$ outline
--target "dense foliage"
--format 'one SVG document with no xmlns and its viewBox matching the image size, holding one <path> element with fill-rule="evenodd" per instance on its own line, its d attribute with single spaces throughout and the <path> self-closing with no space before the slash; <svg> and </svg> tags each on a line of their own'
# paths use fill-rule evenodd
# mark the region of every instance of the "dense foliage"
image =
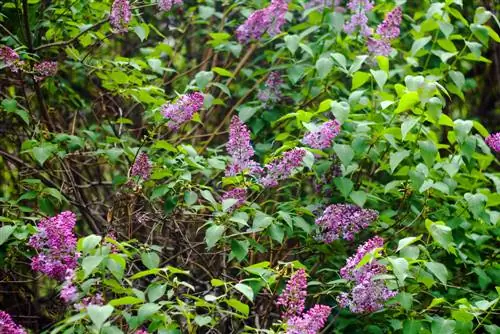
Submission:
<svg viewBox="0 0 500 334">
<path fill-rule="evenodd" d="M 5 0 L 0 5 L 0 333 L 276 333 L 299 334 L 332 333 L 498 333 L 500 270 L 498 259 L 500 210 L 499 135 L 496 120 L 477 118 L 471 107 L 489 87 L 480 80 L 496 64 L 487 58 L 489 48 L 498 47 L 500 23 L 493 9 L 457 0 L 430 1 L 314 0 L 193 1 Z M 496 115 L 495 105 L 486 105 L 489 115 Z"/>
</svg>

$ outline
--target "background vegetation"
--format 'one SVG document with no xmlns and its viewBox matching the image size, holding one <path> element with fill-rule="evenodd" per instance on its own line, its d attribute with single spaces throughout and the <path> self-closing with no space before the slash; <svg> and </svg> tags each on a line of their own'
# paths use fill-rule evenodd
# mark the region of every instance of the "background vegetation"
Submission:
<svg viewBox="0 0 500 334">
<path fill-rule="evenodd" d="M 177 1 L 166 11 L 170 2 L 130 1 L 130 22 L 123 13 L 111 15 L 113 6 L 129 1 L 65 0 L 6 0 L 0 4 L 0 45 L 10 47 L 20 58 L 0 55 L 0 305 L 16 323 L 34 333 L 217 333 L 295 333 L 277 301 L 290 277 L 303 268 L 308 276 L 306 310 L 320 304 L 332 308 L 321 333 L 498 333 L 500 270 L 498 262 L 500 183 L 498 154 L 484 140 L 500 129 L 500 68 L 499 5 L 492 1 L 376 1 L 373 10 L 366 10 L 372 37 L 343 29 L 355 13 L 344 1 L 286 1 L 285 22 L 274 35 L 271 30 L 247 41 L 236 33 L 252 13 L 281 1 Z M 355 271 L 377 264 L 384 268 L 369 284 L 395 292 L 380 308 L 358 314 L 338 301 L 343 292 L 355 294 L 354 284 L 339 272 L 358 248 L 377 235 L 384 239 L 383 247 L 375 247 L 362 258 Z M 35 247 L 30 239 L 44 231 L 39 221 L 68 210 L 76 213 L 76 227 L 72 230 L 70 218 L 49 221 L 55 232 L 69 231 L 58 248 L 78 259 L 73 273 L 52 276 L 31 266 L 39 254 L 53 255 L 54 246 Z M 326 244 L 324 231 L 317 222 L 329 205 L 344 203 L 375 212 L 377 217 L 346 241 L 342 237 Z M 398 6 L 402 9 L 401 33 L 391 41 L 390 55 L 377 55 L 367 47 L 368 40 L 383 38 L 375 31 L 386 15 Z M 303 138 L 331 119 L 340 127 L 326 147 L 314 147 Z M 299 163 L 272 188 L 264 181 L 270 170 L 291 168 L 293 161 L 274 167 L 292 149 L 302 148 Z M 233 174 L 226 171 L 242 158 L 230 150 L 230 127 L 237 147 L 256 152 L 249 165 Z M 193 105 L 193 92 L 202 93 L 203 105 L 176 128 L 167 110 L 182 114 Z M 70 287 L 77 289 L 77 299 L 61 300 Z M 245 188 L 243 199 L 229 192 Z M 79 239 L 73 248 L 70 234 L 74 232 Z M 246 125 L 234 126 L 236 115 Z M 245 140 L 248 127 L 251 147 Z"/>
</svg>

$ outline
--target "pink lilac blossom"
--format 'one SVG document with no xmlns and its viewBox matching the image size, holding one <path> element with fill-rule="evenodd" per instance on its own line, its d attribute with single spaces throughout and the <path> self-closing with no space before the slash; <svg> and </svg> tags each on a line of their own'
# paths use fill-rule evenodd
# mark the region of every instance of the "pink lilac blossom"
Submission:
<svg viewBox="0 0 500 334">
<path fill-rule="evenodd" d="M 13 321 L 11 316 L 6 312 L 2 311 L 0 311 L 0 333 L 5 334 L 26 334 L 26 332 L 22 327 L 18 325 Z"/>
<path fill-rule="evenodd" d="M 266 31 L 272 36 L 279 34 L 282 26 L 285 22 L 285 16 L 287 12 L 289 0 L 272 0 L 270 5 L 264 9 L 258 10 L 252 13 L 243 24 L 238 27 L 236 31 L 236 36 L 240 43 L 245 44 L 252 40 L 259 40 Z"/>
<path fill-rule="evenodd" d="M 57 62 L 51 61 L 43 61 L 34 65 L 33 69 L 36 74 L 34 77 L 35 81 L 40 81 L 47 77 L 54 76 L 57 72 L 57 66 L 58 68 Z"/>
<path fill-rule="evenodd" d="M 400 26 L 402 19 L 402 11 L 401 7 L 397 7 L 387 14 L 384 20 L 377 28 L 377 33 L 380 37 L 380 39 L 369 38 L 367 42 L 367 46 L 369 51 L 375 55 L 379 55 L 388 56 L 391 52 L 391 40 L 395 39 L 399 36 L 400 32 Z"/>
<path fill-rule="evenodd" d="M 115 0 L 112 5 L 110 16 L 110 22 L 113 28 L 117 32 L 126 32 L 128 29 L 128 25 L 131 19 L 131 11 L 130 4 L 128 0 Z"/>
<path fill-rule="evenodd" d="M 327 319 L 331 312 L 331 308 L 329 306 L 316 304 L 315 306 L 302 315 L 293 317 L 288 320 L 286 334 L 318 334 L 325 324 Z"/>
<path fill-rule="evenodd" d="M 158 2 L 158 6 L 161 11 L 170 11 L 173 6 L 176 5 L 181 5 L 183 2 L 183 0 L 159 0 Z"/>
<path fill-rule="evenodd" d="M 336 120 L 332 120 L 326 122 L 319 126 L 317 130 L 306 133 L 302 141 L 303 144 L 307 145 L 312 148 L 319 149 L 326 149 L 332 146 L 333 140 L 338 134 L 340 131 L 340 124 Z"/>
<path fill-rule="evenodd" d="M 265 88 L 259 91 L 258 96 L 259 100 L 264 103 L 265 106 L 278 102 L 282 98 L 281 87 L 282 83 L 283 85 L 283 80 L 278 72 L 271 72 L 268 77 L 265 83 Z"/>
<path fill-rule="evenodd" d="M 316 219 L 315 223 L 322 229 L 321 239 L 326 243 L 330 243 L 340 238 L 347 240 L 353 240 L 355 234 L 368 227 L 370 223 L 377 219 L 378 215 L 377 211 L 369 209 L 364 209 L 352 204 L 334 204 L 327 207 L 324 212 L 323 215 Z"/>
<path fill-rule="evenodd" d="M 387 56 L 390 55 L 390 54 L 392 50 L 391 46 L 390 41 L 386 40 L 380 40 L 372 38 L 368 38 L 367 43 L 367 47 L 369 51 L 370 52 L 375 55 Z"/>
<path fill-rule="evenodd" d="M 366 241 L 363 245 L 359 246 L 355 255 L 347 259 L 346 264 L 340 271 L 341 277 L 348 280 L 353 280 L 355 279 L 354 275 L 356 271 L 356 267 L 361 260 L 362 260 L 365 255 L 377 248 L 382 248 L 384 244 L 384 239 L 378 236 L 376 236 Z"/>
<path fill-rule="evenodd" d="M 137 156 L 137 157 L 132 167 L 131 172 L 131 176 L 138 176 L 142 178 L 144 180 L 148 180 L 151 174 L 152 166 L 152 164 L 147 154 L 143 152 Z"/>
<path fill-rule="evenodd" d="M 38 223 L 38 232 L 30 238 L 29 245 L 37 250 L 38 254 L 32 259 L 31 265 L 33 270 L 42 272 L 52 278 L 59 280 L 64 280 L 67 270 L 76 268 L 77 260 L 79 255 L 76 251 L 76 244 L 77 240 L 73 232 L 73 229 L 76 223 L 76 216 L 73 212 L 65 211 L 54 217 L 43 219 Z"/>
<path fill-rule="evenodd" d="M 174 102 L 176 103 L 167 103 L 161 107 L 161 111 L 164 117 L 169 118 L 168 127 L 173 130 L 178 129 L 182 124 L 191 120 L 194 114 L 202 108 L 204 100 L 203 94 L 198 92 L 194 92 L 187 94 L 183 95 Z"/>
<path fill-rule="evenodd" d="M 496 132 L 498 133 L 491 134 L 487 137 L 485 141 L 488 146 L 496 152 L 500 152 L 500 132 Z"/>
<path fill-rule="evenodd" d="M 19 61 L 19 56 L 14 50 L 7 46 L 1 46 L 0 49 L 0 61 L 1 61 L 14 72 L 17 72 L 19 67 L 18 65 L 21 65 L 22 61 Z"/>
<path fill-rule="evenodd" d="M 231 206 L 231 210 L 237 209 L 238 208 L 242 206 L 245 202 L 247 194 L 247 190 L 244 188 L 235 188 L 233 189 L 225 192 L 223 196 L 222 195 L 222 200 L 231 199 L 236 199 L 237 201 L 236 203 Z"/>
<path fill-rule="evenodd" d="M 146 330 L 142 329 L 139 330 L 134 333 L 137 334 L 148 334 L 148 332 Z"/>
<path fill-rule="evenodd" d="M 369 37 L 372 33 L 370 28 L 368 25 L 368 18 L 366 15 L 366 13 L 372 10 L 374 6 L 373 2 L 370 0 L 350 0 L 347 5 L 353 14 L 348 22 L 344 26 L 344 31 L 349 34 L 353 34 L 359 26 L 360 33 L 365 37 Z"/>
<path fill-rule="evenodd" d="M 66 303 L 71 303 L 75 302 L 78 298 L 78 291 L 76 287 L 73 283 L 75 276 L 74 270 L 72 269 L 68 269 L 66 273 L 65 280 L 62 287 L 60 294 L 61 299 Z"/>
<path fill-rule="evenodd" d="M 287 319 L 297 316 L 301 315 L 303 313 L 305 306 L 305 302 L 307 295 L 307 281 L 306 274 L 304 269 L 300 269 L 293 274 L 287 283 L 285 288 L 282 292 L 277 301 L 277 305 L 282 306 L 285 310 L 282 314 L 282 318 Z"/>
<path fill-rule="evenodd" d="M 395 296 L 397 292 L 388 289 L 382 280 L 376 280 L 374 276 L 388 272 L 386 267 L 374 259 L 359 268 L 356 268 L 365 255 L 377 248 L 383 247 L 384 241 L 381 237 L 376 236 L 358 248 L 356 254 L 348 259 L 345 266 L 340 271 L 340 276 L 345 279 L 355 283 L 353 289 L 348 293 L 342 293 L 337 299 L 341 307 L 348 307 L 354 313 L 365 313 L 377 311 L 382 308 L 385 301 Z"/>
<path fill-rule="evenodd" d="M 250 132 L 245 124 L 236 116 L 234 116 L 231 121 L 229 132 L 229 139 L 226 148 L 232 159 L 226 170 L 226 176 L 234 176 L 248 169 L 253 173 L 258 173 L 260 170 L 260 166 L 252 158 L 255 153 L 250 140 Z"/>
<path fill-rule="evenodd" d="M 74 304 L 75 309 L 80 311 L 85 309 L 89 306 L 92 305 L 96 305 L 98 306 L 103 305 L 104 301 L 102 295 L 103 294 L 97 293 L 96 295 L 83 298 L 80 303 Z"/>
<path fill-rule="evenodd" d="M 278 185 L 278 181 L 288 178 L 292 174 L 293 170 L 301 166 L 304 157 L 306 153 L 306 150 L 301 148 L 297 148 L 291 150 L 284 153 L 282 158 L 276 159 L 270 163 L 266 165 L 266 169 L 267 173 L 264 177 L 260 178 L 260 183 L 265 187 L 274 187 Z"/>
</svg>

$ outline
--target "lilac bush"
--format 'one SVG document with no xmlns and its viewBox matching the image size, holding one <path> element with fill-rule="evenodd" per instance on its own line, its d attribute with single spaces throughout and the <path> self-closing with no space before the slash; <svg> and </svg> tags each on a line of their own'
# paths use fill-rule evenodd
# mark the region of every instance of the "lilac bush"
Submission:
<svg viewBox="0 0 500 334">
<path fill-rule="evenodd" d="M 0 275 L 2 284 L 0 333 L 193 333 L 260 332 L 298 334 L 341 333 L 496 333 L 498 308 L 498 264 L 495 251 L 498 238 L 500 176 L 498 169 L 498 66 L 499 25 L 494 7 L 462 1 L 299 0 L 209 1 L 156 0 L 54 1 L 22 1 L 0 5 Z"/>
</svg>

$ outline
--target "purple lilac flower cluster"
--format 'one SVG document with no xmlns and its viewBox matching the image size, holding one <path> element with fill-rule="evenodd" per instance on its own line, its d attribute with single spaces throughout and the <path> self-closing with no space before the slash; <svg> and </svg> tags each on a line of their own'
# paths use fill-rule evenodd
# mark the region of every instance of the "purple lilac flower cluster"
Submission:
<svg viewBox="0 0 500 334">
<path fill-rule="evenodd" d="M 395 39 L 399 36 L 400 32 L 400 26 L 402 19 L 402 12 L 401 7 L 397 7 L 387 14 L 384 20 L 377 28 L 377 33 L 380 37 L 380 39 L 368 38 L 367 45 L 370 52 L 376 55 L 388 56 L 391 51 L 391 40 Z"/>
<path fill-rule="evenodd" d="M 26 334 L 26 331 L 21 327 L 14 322 L 11 317 L 7 312 L 1 311 L 0 312 L 0 333 L 9 334 Z"/>
<path fill-rule="evenodd" d="M 319 332 L 324 325 L 331 311 L 330 306 L 321 305 L 317 304 L 306 312 L 304 312 L 305 308 L 305 302 L 307 295 L 307 280 L 305 271 L 301 269 L 292 275 L 285 288 L 277 300 L 277 305 L 282 306 L 284 310 L 281 315 L 284 320 L 287 320 L 287 329 L 286 334 L 315 334 Z"/>
<path fill-rule="evenodd" d="M 137 334 L 148 334 L 148 332 L 146 330 L 142 329 L 139 330 L 134 333 Z"/>
<path fill-rule="evenodd" d="M 235 188 L 225 192 L 222 197 L 222 200 L 230 199 L 234 199 L 238 201 L 237 202 L 231 206 L 231 210 L 234 210 L 242 206 L 245 202 L 247 194 L 247 190 L 244 188 Z"/>
<path fill-rule="evenodd" d="M 152 164 L 147 154 L 143 152 L 141 152 L 137 157 L 132 167 L 131 172 L 131 176 L 138 176 L 142 178 L 144 180 L 148 180 L 151 174 L 152 166 Z"/>
<path fill-rule="evenodd" d="M 102 294 L 98 293 L 93 296 L 89 296 L 82 299 L 81 302 L 74 305 L 75 309 L 80 311 L 86 309 L 87 307 L 91 305 L 95 305 L 100 306 L 104 304 L 104 300 Z"/>
<path fill-rule="evenodd" d="M 271 72 L 268 77 L 265 83 L 265 88 L 259 91 L 258 95 L 258 99 L 263 102 L 265 106 L 276 103 L 282 98 L 281 87 L 283 80 L 278 72 Z"/>
<path fill-rule="evenodd" d="M 358 268 L 356 268 L 365 255 L 377 248 L 383 247 L 384 241 L 381 237 L 376 236 L 365 243 L 358 248 L 356 254 L 348 259 L 345 266 L 340 271 L 340 276 L 347 280 L 352 281 L 356 284 L 349 293 L 341 293 L 337 300 L 341 307 L 348 307 L 354 313 L 367 313 L 376 311 L 383 308 L 385 301 L 395 296 L 397 292 L 389 290 L 385 285 L 383 280 L 375 280 L 374 277 L 387 271 L 386 267 L 375 260 L 374 260 Z"/>
<path fill-rule="evenodd" d="M 322 232 L 321 239 L 326 243 L 330 243 L 335 240 L 342 238 L 346 240 L 353 240 L 355 234 L 369 226 L 378 216 L 378 212 L 371 209 L 364 209 L 352 204 L 334 204 L 327 207 L 324 212 L 323 215 L 316 219 L 315 223 L 322 228 Z"/>
<path fill-rule="evenodd" d="M 245 124 L 236 116 L 234 116 L 231 121 L 229 132 L 229 140 L 226 146 L 226 148 L 232 159 L 232 160 L 226 170 L 226 176 L 232 176 L 236 175 L 247 169 L 255 173 L 259 173 L 261 168 L 252 158 L 255 153 L 250 140 L 250 132 Z"/>
<path fill-rule="evenodd" d="M 159 0 L 158 3 L 158 8 L 162 11 L 170 11 L 173 6 L 176 5 L 181 5 L 183 2 L 183 0 Z"/>
<path fill-rule="evenodd" d="M 19 68 L 19 67 L 23 62 L 19 60 L 19 56 L 14 50 L 7 46 L 1 46 L 0 49 L 0 61 L 2 61 L 7 67 L 11 69 L 12 72 L 17 72 Z"/>
<path fill-rule="evenodd" d="M 263 9 L 253 12 L 242 25 L 237 28 L 236 32 L 236 36 L 240 43 L 245 44 L 252 40 L 259 40 L 266 31 L 272 36 L 279 34 L 281 30 L 281 26 L 285 23 L 285 16 L 287 12 L 289 0 L 272 0 L 270 5 Z"/>
<path fill-rule="evenodd" d="M 278 181 L 288 178 L 292 174 L 293 170 L 301 166 L 304 157 L 306 153 L 306 150 L 301 148 L 296 148 L 291 150 L 284 153 L 282 157 L 271 162 L 265 166 L 267 172 L 264 177 L 260 178 L 260 182 L 263 186 L 268 187 L 274 187 L 278 185 Z"/>
<path fill-rule="evenodd" d="M 168 127 L 173 130 L 177 129 L 184 123 L 191 120 L 194 114 L 202 108 L 204 101 L 204 97 L 202 93 L 196 92 L 186 94 L 177 99 L 175 103 L 167 103 L 161 107 L 161 111 L 164 117 L 169 118 Z"/>
<path fill-rule="evenodd" d="M 117 32 L 126 32 L 132 15 L 131 12 L 130 4 L 128 0 L 115 0 L 112 5 L 110 16 L 110 22 L 113 28 Z"/>
<path fill-rule="evenodd" d="M 57 62 L 51 61 L 43 61 L 34 65 L 33 69 L 36 74 L 34 77 L 35 81 L 40 81 L 47 77 L 54 76 L 57 72 Z"/>
<path fill-rule="evenodd" d="M 353 34 L 358 28 L 363 36 L 366 37 L 370 36 L 372 33 L 370 28 L 368 25 L 368 18 L 366 14 L 373 9 L 374 3 L 370 0 L 350 0 L 347 5 L 347 6 L 353 14 L 349 22 L 344 25 L 344 31 L 349 34 Z"/>
<path fill-rule="evenodd" d="M 500 132 L 496 132 L 498 133 L 491 134 L 487 137 L 485 141 L 488 146 L 496 152 L 500 152 Z"/>
<path fill-rule="evenodd" d="M 307 282 L 306 273 L 304 269 L 298 269 L 291 277 L 287 283 L 285 288 L 282 292 L 277 301 L 277 305 L 282 306 L 285 310 L 282 314 L 283 319 L 287 319 L 302 314 L 304 310 L 305 306 L 305 300 L 307 296 Z"/>
<path fill-rule="evenodd" d="M 334 120 L 331 120 L 326 122 L 319 126 L 317 130 L 306 133 L 302 141 L 304 144 L 316 149 L 326 149 L 332 146 L 333 140 L 338 134 L 340 131 L 340 125 L 338 121 Z"/>
<path fill-rule="evenodd" d="M 324 305 L 317 304 L 301 316 L 294 317 L 289 319 L 287 323 L 287 329 L 286 334 L 315 334 L 319 333 L 324 326 L 331 312 L 331 307 Z"/>
<path fill-rule="evenodd" d="M 341 6 L 342 0 L 311 0 L 305 4 L 304 7 L 306 9 L 317 8 L 321 10 L 333 7 L 335 12 L 341 13 L 345 12 L 345 8 Z"/>
<path fill-rule="evenodd" d="M 73 232 L 73 229 L 76 223 L 76 216 L 73 212 L 65 211 L 54 217 L 43 219 L 38 223 L 38 232 L 30 238 L 29 245 L 37 250 L 38 254 L 32 259 L 31 265 L 33 270 L 42 272 L 51 277 L 58 280 L 64 280 L 68 269 L 73 269 L 77 266 L 78 253 L 76 253 L 76 244 L 77 240 Z"/>
<path fill-rule="evenodd" d="M 73 282 L 75 278 L 75 274 L 73 269 L 68 269 L 65 276 L 65 280 L 62 286 L 62 288 L 60 294 L 61 299 L 66 303 L 71 303 L 75 302 L 78 298 L 78 290 L 74 284 L 73 283 Z"/>
</svg>

